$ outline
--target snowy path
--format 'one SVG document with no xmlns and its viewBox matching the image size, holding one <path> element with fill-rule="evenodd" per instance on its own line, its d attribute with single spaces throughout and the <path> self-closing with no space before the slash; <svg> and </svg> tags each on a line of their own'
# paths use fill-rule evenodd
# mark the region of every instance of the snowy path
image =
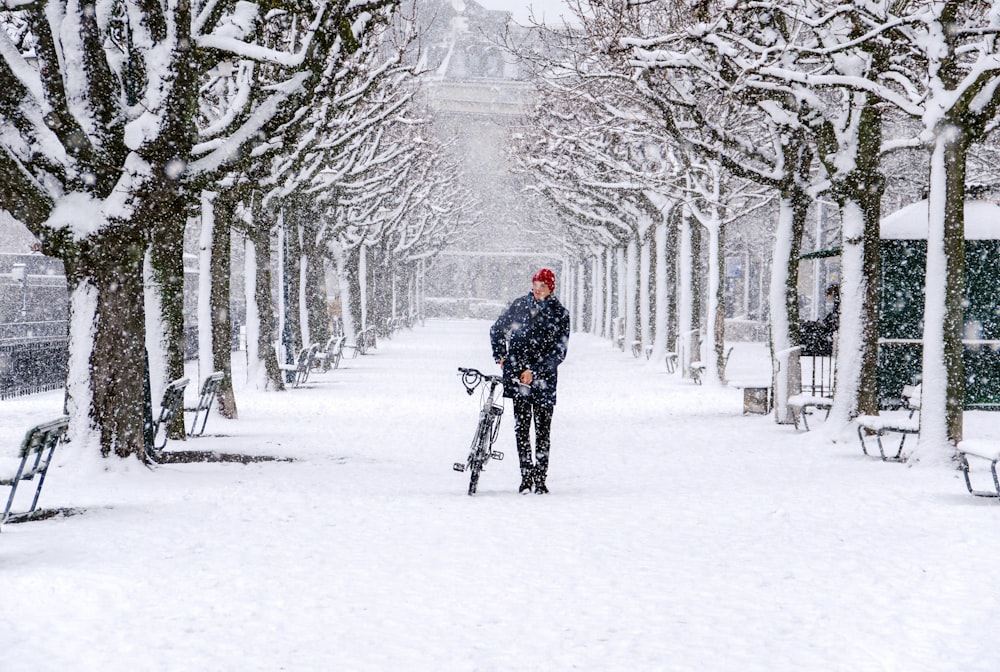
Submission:
<svg viewBox="0 0 1000 672">
<path fill-rule="evenodd" d="M 295 463 L 167 465 L 150 472 L 137 465 L 102 474 L 70 455 L 50 475 L 42 505 L 84 507 L 83 515 L 5 527 L 0 538 L 0 655 L 4 672 L 52 670 L 461 670 L 844 670 L 996 670 L 1000 656 L 993 633 L 1000 611 L 993 570 L 1000 555 L 1000 507 L 967 496 L 959 472 L 876 462 L 863 457 L 855 443 L 831 444 L 758 416 L 742 416 L 740 391 L 697 386 L 611 349 L 607 342 L 574 333 L 560 380 L 560 402 L 554 418 L 550 496 L 520 496 L 509 404 L 499 447 L 508 457 L 485 470 L 477 497 L 466 496 L 467 476 L 450 469 L 468 450 L 479 398 L 465 395 L 454 369 L 461 365 L 490 369 L 486 322 L 433 322 L 380 344 L 377 350 L 286 394 L 239 391 L 240 422 L 210 418 L 207 432 L 228 435 L 189 441 L 185 448 L 291 456 Z M 59 413 L 60 396 L 54 393 L 0 403 L 5 443 L 31 420 Z"/>
</svg>

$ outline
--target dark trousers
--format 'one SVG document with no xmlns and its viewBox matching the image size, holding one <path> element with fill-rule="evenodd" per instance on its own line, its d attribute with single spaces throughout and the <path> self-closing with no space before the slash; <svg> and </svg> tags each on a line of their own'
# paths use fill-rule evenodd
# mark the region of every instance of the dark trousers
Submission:
<svg viewBox="0 0 1000 672">
<path fill-rule="evenodd" d="M 522 476 L 534 475 L 536 479 L 543 481 L 547 473 L 550 447 L 550 433 L 551 421 L 554 407 L 533 404 L 530 400 L 514 396 L 513 403 L 515 426 L 515 434 Z M 535 433 L 535 439 L 534 462 L 532 458 L 532 450 L 530 438 L 530 426 L 534 417 Z"/>
</svg>

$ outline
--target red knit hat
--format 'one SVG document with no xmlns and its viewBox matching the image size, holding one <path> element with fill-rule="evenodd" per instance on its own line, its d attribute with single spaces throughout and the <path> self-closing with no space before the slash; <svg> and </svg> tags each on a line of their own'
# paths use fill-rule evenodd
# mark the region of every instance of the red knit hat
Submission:
<svg viewBox="0 0 1000 672">
<path fill-rule="evenodd" d="M 542 268 L 532 277 L 532 282 L 541 282 L 548 286 L 550 292 L 555 292 L 555 275 L 550 269 Z"/>
</svg>

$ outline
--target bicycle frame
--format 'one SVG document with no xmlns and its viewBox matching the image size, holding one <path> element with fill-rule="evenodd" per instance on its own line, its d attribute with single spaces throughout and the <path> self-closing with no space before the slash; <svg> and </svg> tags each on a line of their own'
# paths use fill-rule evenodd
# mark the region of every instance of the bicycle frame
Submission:
<svg viewBox="0 0 1000 672">
<path fill-rule="evenodd" d="M 484 396 L 484 401 L 480 413 L 476 431 L 465 463 L 454 463 L 453 469 L 460 472 L 470 469 L 469 495 L 475 494 L 481 470 L 492 459 L 503 460 L 503 453 L 492 448 L 499 432 L 500 420 L 503 413 L 503 405 L 496 403 L 496 392 L 502 381 L 501 376 L 487 375 L 475 369 L 459 367 L 459 371 L 462 375 L 462 382 L 470 396 L 484 382 L 490 386 Z"/>
</svg>

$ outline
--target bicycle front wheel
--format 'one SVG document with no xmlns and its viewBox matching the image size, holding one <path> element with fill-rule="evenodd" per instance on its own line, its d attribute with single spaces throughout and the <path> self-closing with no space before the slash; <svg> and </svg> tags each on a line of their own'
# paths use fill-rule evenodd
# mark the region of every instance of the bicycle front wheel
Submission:
<svg viewBox="0 0 1000 672">
<path fill-rule="evenodd" d="M 490 424 L 487 418 L 481 420 L 473 447 L 470 453 L 469 468 L 470 466 L 470 481 L 468 493 L 470 496 L 475 494 L 477 488 L 481 470 L 489 458 L 490 434 Z"/>
</svg>

